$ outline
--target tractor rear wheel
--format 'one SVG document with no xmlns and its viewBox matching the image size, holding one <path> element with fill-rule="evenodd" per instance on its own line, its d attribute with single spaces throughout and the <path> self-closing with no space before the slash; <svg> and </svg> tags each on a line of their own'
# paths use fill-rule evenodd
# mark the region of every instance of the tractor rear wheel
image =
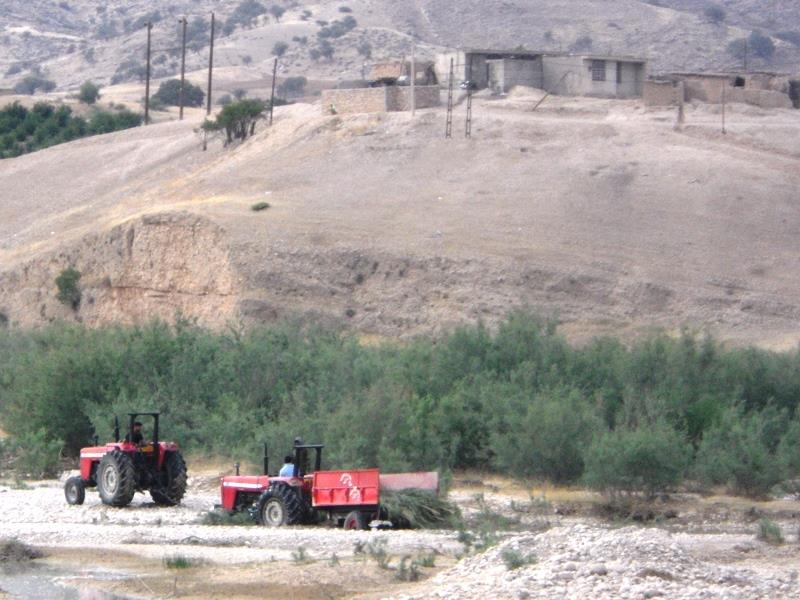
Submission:
<svg viewBox="0 0 800 600">
<path fill-rule="evenodd" d="M 176 451 L 172 451 L 167 453 L 164 460 L 163 468 L 163 472 L 159 474 L 160 487 L 150 489 L 150 495 L 156 504 L 164 506 L 174 506 L 180 503 L 186 491 L 187 479 L 187 470 L 185 462 L 180 452 Z"/>
<path fill-rule="evenodd" d="M 343 526 L 343 529 L 348 530 L 365 530 L 368 526 L 366 515 L 360 511 L 350 511 L 345 518 Z"/>
<path fill-rule="evenodd" d="M 76 477 L 71 477 L 66 481 L 64 489 L 66 501 L 70 505 L 83 505 L 85 498 L 85 486 L 81 477 L 75 476 Z"/>
<path fill-rule="evenodd" d="M 129 455 L 119 450 L 114 450 L 102 456 L 97 472 L 97 486 L 100 497 L 104 504 L 119 507 L 128 505 L 134 497 L 136 482 L 136 474 L 132 459 Z"/>
<path fill-rule="evenodd" d="M 260 524 L 269 527 L 275 527 L 299 524 L 304 522 L 309 511 L 304 500 L 300 496 L 299 491 L 294 487 L 284 484 L 276 484 L 270 486 L 267 491 L 263 493 L 258 503 L 258 519 Z"/>
</svg>

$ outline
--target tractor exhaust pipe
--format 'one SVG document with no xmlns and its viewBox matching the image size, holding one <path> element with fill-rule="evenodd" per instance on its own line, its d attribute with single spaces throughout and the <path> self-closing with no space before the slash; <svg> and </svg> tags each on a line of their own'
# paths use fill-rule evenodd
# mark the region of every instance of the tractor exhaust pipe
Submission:
<svg viewBox="0 0 800 600">
<path fill-rule="evenodd" d="M 263 475 L 267 476 L 268 474 L 269 459 L 268 458 L 268 449 L 267 444 L 265 441 L 263 448 L 264 448 L 263 457 Z"/>
<path fill-rule="evenodd" d="M 120 430 L 118 417 L 115 416 L 114 421 L 114 438 L 115 442 L 119 442 L 120 438 Z"/>
<path fill-rule="evenodd" d="M 237 461 L 234 465 L 235 471 L 235 475 L 238 476 L 240 475 L 240 463 L 238 462 Z"/>
</svg>

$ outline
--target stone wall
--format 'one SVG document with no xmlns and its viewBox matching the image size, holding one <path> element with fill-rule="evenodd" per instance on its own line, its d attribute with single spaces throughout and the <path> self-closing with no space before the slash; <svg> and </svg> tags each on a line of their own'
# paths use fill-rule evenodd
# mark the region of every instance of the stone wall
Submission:
<svg viewBox="0 0 800 600">
<path fill-rule="evenodd" d="M 647 81 L 644 83 L 643 98 L 646 106 L 672 106 L 677 105 L 679 101 L 680 87 L 678 83 L 671 81 Z"/>
<path fill-rule="evenodd" d="M 385 88 L 387 92 L 386 99 L 386 111 L 407 111 L 411 109 L 410 103 L 411 93 L 411 88 L 407 86 L 393 86 Z M 440 88 L 437 86 L 415 86 L 416 109 L 421 109 L 435 107 L 440 105 Z"/>
<path fill-rule="evenodd" d="M 321 95 L 323 110 L 327 113 L 333 112 L 332 108 L 337 114 L 357 113 L 385 112 L 387 104 L 387 87 L 377 87 L 375 88 L 367 88 L 323 90 Z"/>
</svg>

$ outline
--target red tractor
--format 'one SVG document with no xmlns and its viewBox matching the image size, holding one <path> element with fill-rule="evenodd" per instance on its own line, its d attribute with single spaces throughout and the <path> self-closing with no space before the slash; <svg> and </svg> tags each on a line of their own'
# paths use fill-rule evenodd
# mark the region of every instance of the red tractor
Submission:
<svg viewBox="0 0 800 600">
<path fill-rule="evenodd" d="M 222 508 L 231 512 L 249 511 L 261 525 L 273 527 L 317 522 L 325 514 L 331 519 L 335 519 L 346 529 L 366 529 L 371 521 L 387 519 L 380 503 L 380 490 L 422 489 L 434 492 L 438 491 L 438 473 L 380 474 L 379 469 L 321 471 L 321 454 L 324 446 L 319 444 L 304 444 L 299 438 L 294 441 L 294 473 L 291 477 L 268 476 L 269 465 L 266 444 L 264 448 L 263 475 L 240 475 L 236 464 L 236 475 L 221 477 Z M 310 468 L 309 452 L 314 451 L 314 466 Z"/>
<path fill-rule="evenodd" d="M 85 487 L 97 487 L 102 502 L 107 505 L 121 507 L 128 505 L 136 492 L 148 491 L 156 505 L 173 506 L 179 504 L 185 494 L 187 481 L 186 465 L 176 442 L 159 442 L 159 412 L 149 413 L 129 413 L 128 432 L 124 439 L 120 439 L 119 423 L 115 417 L 114 442 L 101 446 L 82 448 L 80 454 L 80 476 L 70 477 L 65 484 L 65 496 L 68 504 L 79 505 L 85 501 Z M 138 417 L 153 417 L 152 441 L 146 442 L 137 430 Z"/>
</svg>

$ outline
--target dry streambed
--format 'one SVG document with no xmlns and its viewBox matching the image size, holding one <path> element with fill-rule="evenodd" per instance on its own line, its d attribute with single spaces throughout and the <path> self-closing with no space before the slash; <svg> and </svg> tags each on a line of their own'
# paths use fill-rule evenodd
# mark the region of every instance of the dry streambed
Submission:
<svg viewBox="0 0 800 600">
<path fill-rule="evenodd" d="M 0 538 L 12 537 L 45 550 L 47 556 L 34 571 L 0 571 L 0 588 L 12 597 L 95 598 L 295 598 L 624 598 L 800 598 L 800 546 L 796 539 L 797 519 L 783 521 L 787 540 L 783 546 L 771 546 L 754 538 L 755 525 L 740 520 L 708 523 L 711 533 L 697 532 L 700 516 L 688 527 L 672 527 L 673 531 L 652 527 L 611 527 L 591 517 L 558 516 L 543 502 L 531 523 L 539 530 L 504 533 L 497 544 L 481 554 L 469 550 L 454 532 L 434 531 L 349 532 L 320 526 L 278 529 L 202 525 L 202 517 L 218 501 L 211 477 L 190 480 L 190 492 L 181 507 L 158 508 L 145 496 L 137 496 L 132 506 L 122 510 L 104 507 L 93 492 L 82 507 L 69 507 L 64 501 L 60 482 L 46 482 L 24 489 L 0 485 Z M 510 496 L 486 494 L 490 508 L 512 514 Z M 468 516 L 476 512 L 470 494 L 454 493 Z M 410 571 L 400 569 L 405 556 L 407 569 L 414 558 L 427 557 Z"/>
</svg>

